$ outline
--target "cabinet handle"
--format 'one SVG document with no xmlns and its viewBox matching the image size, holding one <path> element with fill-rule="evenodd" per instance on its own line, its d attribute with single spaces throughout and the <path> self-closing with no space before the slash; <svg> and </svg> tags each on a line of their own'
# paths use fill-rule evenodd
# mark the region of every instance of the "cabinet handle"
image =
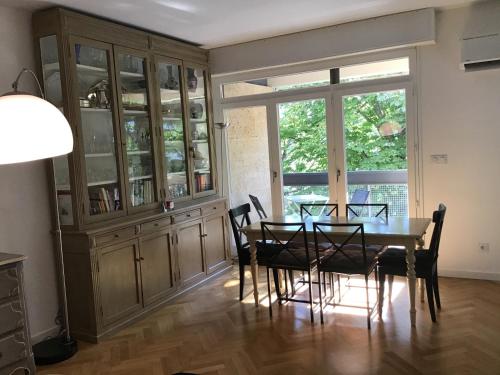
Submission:
<svg viewBox="0 0 500 375">
<path fill-rule="evenodd" d="M 144 261 L 144 257 L 140 257 L 140 259 L 139 257 L 140 261 Z"/>
<path fill-rule="evenodd" d="M 186 214 L 187 217 L 191 217 L 191 214 Z"/>
<path fill-rule="evenodd" d="M 207 237 L 207 234 L 202 234 L 201 237 Z"/>
</svg>

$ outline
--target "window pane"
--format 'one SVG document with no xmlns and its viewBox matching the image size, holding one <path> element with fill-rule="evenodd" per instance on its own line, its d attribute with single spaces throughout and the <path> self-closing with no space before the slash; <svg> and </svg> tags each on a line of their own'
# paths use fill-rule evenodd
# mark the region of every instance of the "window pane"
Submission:
<svg viewBox="0 0 500 375">
<path fill-rule="evenodd" d="M 405 58 L 374 62 L 343 67 L 340 68 L 340 82 L 343 83 L 367 80 L 386 78 L 397 76 L 409 75 L 409 60 L 406 56 Z"/>
<path fill-rule="evenodd" d="M 224 98 L 252 95 L 280 91 L 285 91 L 308 87 L 315 87 L 329 85 L 330 83 L 330 70 L 321 70 L 323 71 L 310 72 L 281 76 L 231 83 L 223 85 L 223 94 Z"/>
</svg>

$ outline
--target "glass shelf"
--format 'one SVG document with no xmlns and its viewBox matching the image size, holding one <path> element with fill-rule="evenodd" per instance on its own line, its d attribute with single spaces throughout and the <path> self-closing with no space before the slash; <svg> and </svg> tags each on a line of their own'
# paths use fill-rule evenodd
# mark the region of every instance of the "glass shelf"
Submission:
<svg viewBox="0 0 500 375">
<path fill-rule="evenodd" d="M 116 156 L 112 153 L 91 153 L 89 154 L 85 154 L 85 157 L 88 158 L 96 158 L 108 157 L 112 157 Z"/>
</svg>

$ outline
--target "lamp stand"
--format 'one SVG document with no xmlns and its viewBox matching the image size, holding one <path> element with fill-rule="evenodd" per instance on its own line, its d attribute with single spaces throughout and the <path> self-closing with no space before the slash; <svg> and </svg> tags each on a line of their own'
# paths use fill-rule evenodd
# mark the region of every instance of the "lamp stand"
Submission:
<svg viewBox="0 0 500 375">
<path fill-rule="evenodd" d="M 59 295 L 61 306 L 60 312 L 57 319 L 61 321 L 61 330 L 57 336 L 47 339 L 33 346 L 34 359 L 37 365 L 47 365 L 61 362 L 73 356 L 77 351 L 77 342 L 70 336 L 69 329 L 69 322 L 67 310 L 67 304 L 66 289 L 62 242 L 62 234 L 60 226 L 59 209 L 56 184 L 54 161 L 50 158 L 49 163 L 50 163 L 51 177 L 54 183 L 52 190 L 53 197 L 55 204 L 55 216 L 54 220 L 55 228 L 55 239 L 56 263 L 59 279 Z"/>
</svg>

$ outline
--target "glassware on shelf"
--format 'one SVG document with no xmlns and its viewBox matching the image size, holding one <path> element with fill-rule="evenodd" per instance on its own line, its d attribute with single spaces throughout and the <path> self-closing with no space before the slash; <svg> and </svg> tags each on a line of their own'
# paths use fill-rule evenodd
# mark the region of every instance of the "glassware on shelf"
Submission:
<svg viewBox="0 0 500 375">
<path fill-rule="evenodd" d="M 207 100 L 206 102 L 205 71 L 202 69 L 187 67 L 188 85 L 188 92 L 190 124 L 190 131 L 192 147 L 192 156 L 194 160 L 195 193 L 200 193 L 206 191 L 213 190 L 213 177 L 211 169 L 211 159 L 210 150 L 208 121 L 206 114 Z"/>
<path fill-rule="evenodd" d="M 146 60 L 142 57 L 135 56 L 130 54 L 118 54 L 119 78 L 121 90 L 121 103 L 123 111 L 123 128 L 125 132 L 128 169 L 129 197 L 132 207 L 146 205 L 155 202 L 153 161 L 150 117 L 148 110 L 148 97 L 146 75 Z"/>
<path fill-rule="evenodd" d="M 162 122 L 165 164 L 164 178 L 169 190 L 169 195 L 171 199 L 177 199 L 190 195 L 187 173 L 187 167 L 185 137 L 182 106 L 181 85 L 181 67 L 177 64 L 165 62 L 158 63 L 158 70 L 162 116 Z"/>
<path fill-rule="evenodd" d="M 111 94 L 110 81 L 110 74 L 108 70 L 108 50 L 77 43 L 75 49 L 77 68 L 77 78 L 81 109 L 81 124 L 85 157 L 85 168 L 87 180 L 90 215 L 104 214 L 123 209 L 120 198 L 120 188 L 115 141 L 116 137 L 113 123 Z"/>
</svg>

